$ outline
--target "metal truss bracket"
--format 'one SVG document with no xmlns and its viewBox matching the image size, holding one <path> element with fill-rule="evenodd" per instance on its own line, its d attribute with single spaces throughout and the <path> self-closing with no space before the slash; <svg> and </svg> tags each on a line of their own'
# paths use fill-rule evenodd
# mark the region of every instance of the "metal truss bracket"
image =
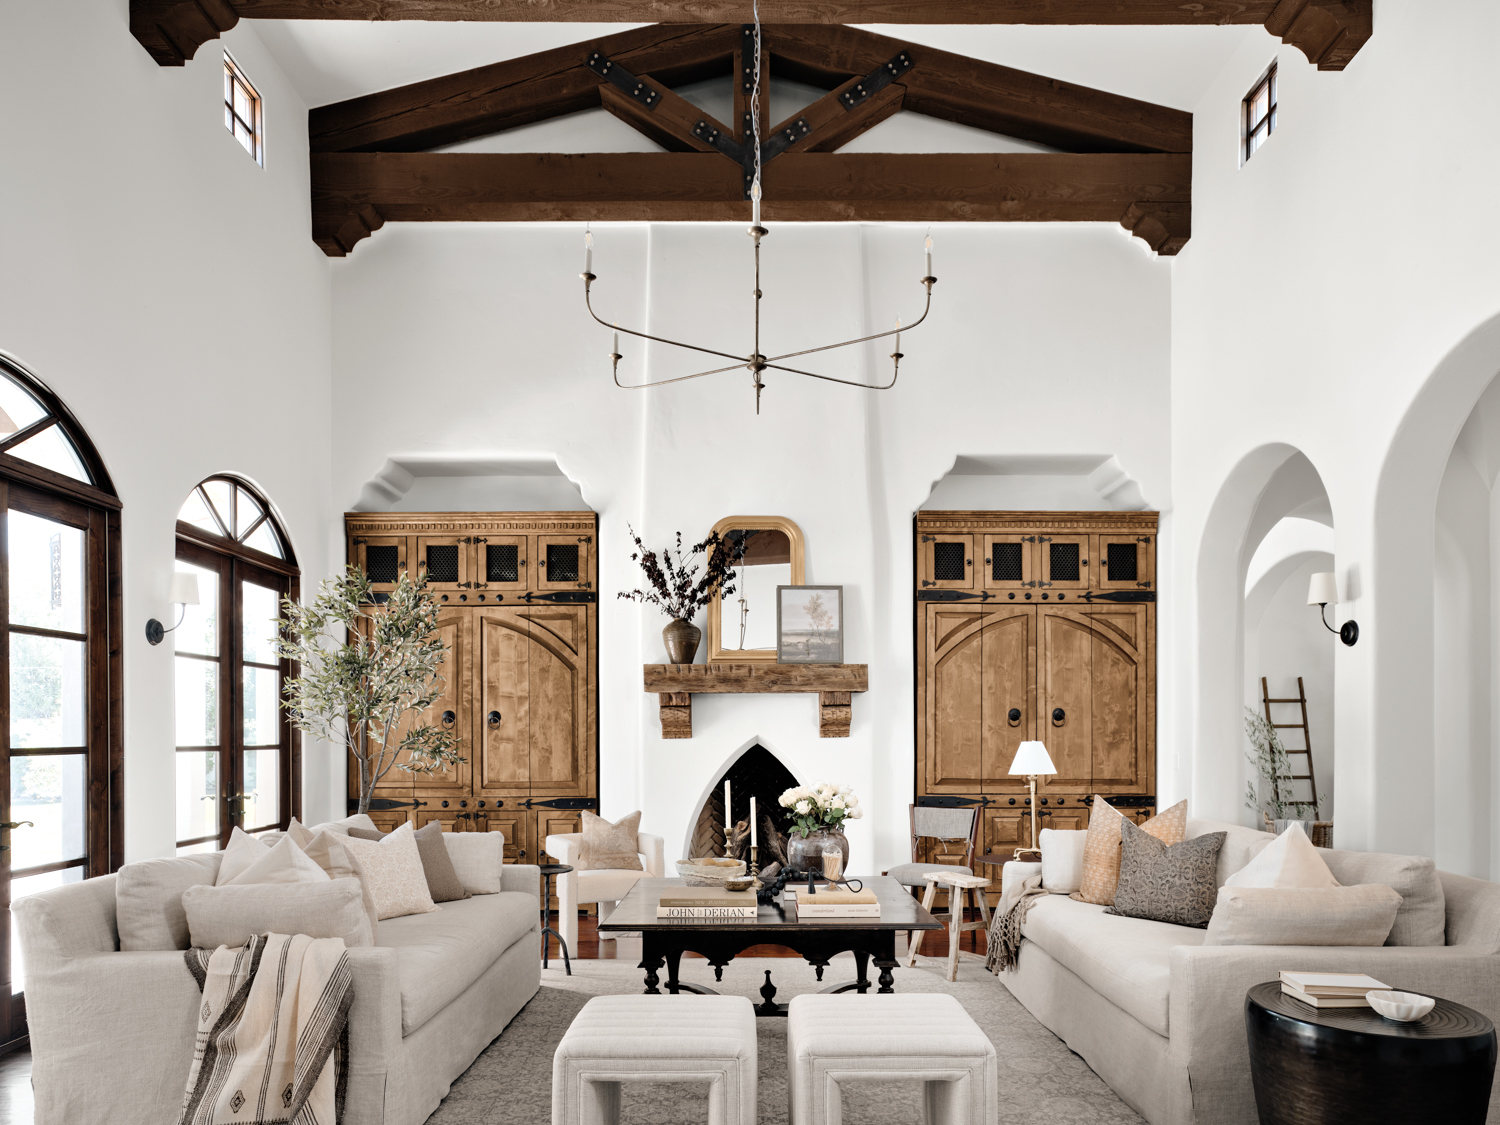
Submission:
<svg viewBox="0 0 1500 1125">
<path fill-rule="evenodd" d="M 838 97 L 846 111 L 852 111 L 867 100 L 871 96 L 892 83 L 914 65 L 907 51 L 903 51 Z"/>
<path fill-rule="evenodd" d="M 586 66 L 653 112 L 661 102 L 661 93 L 649 83 L 642 80 L 598 51 L 594 51 L 587 57 Z"/>
</svg>

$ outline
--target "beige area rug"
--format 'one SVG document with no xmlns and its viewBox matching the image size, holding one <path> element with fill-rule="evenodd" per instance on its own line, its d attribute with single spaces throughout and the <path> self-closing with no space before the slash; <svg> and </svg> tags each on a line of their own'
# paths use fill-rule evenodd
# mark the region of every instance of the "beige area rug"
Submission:
<svg viewBox="0 0 1500 1125">
<path fill-rule="evenodd" d="M 896 992 L 948 992 L 957 997 L 996 1046 L 999 1058 L 1000 1122 L 1015 1125 L 1141 1125 L 1142 1119 L 1118 1098 L 1084 1062 L 1036 1021 L 975 958 L 961 962 L 957 983 L 945 981 L 946 960 L 919 958 L 917 968 L 896 970 Z M 577 1012 L 592 996 L 643 992 L 643 973 L 634 960 L 574 960 L 572 978 L 565 975 L 559 963 L 543 971 L 541 990 L 455 1084 L 427 1125 L 544 1125 L 551 1120 L 551 1066 L 555 1048 Z M 683 959 L 681 979 L 760 1002 L 759 990 L 769 968 L 780 1002 L 855 976 L 852 955 L 834 958 L 820 985 L 811 966 L 798 959 L 750 958 L 731 961 L 717 985 L 706 960 Z M 707 1113 L 706 1086 L 641 1083 L 624 1086 L 622 1120 L 629 1125 L 702 1125 Z M 851 1125 L 915 1125 L 920 1119 L 917 1083 L 873 1082 L 846 1092 L 844 1118 Z M 786 1125 L 788 1120 L 784 1018 L 759 1018 L 759 1125 Z"/>
</svg>

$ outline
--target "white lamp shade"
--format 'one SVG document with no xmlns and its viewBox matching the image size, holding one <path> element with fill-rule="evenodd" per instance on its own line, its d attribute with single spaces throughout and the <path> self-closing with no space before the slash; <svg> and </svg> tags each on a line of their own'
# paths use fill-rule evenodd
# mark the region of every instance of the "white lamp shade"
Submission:
<svg viewBox="0 0 1500 1125">
<path fill-rule="evenodd" d="M 1039 741 L 1022 741 L 1009 770 L 1010 775 L 1052 775 L 1058 771 L 1049 756 L 1043 743 Z"/>
<path fill-rule="evenodd" d="M 1325 572 L 1311 574 L 1307 604 L 1311 605 L 1330 604 L 1338 604 L 1338 598 L 1336 577 L 1333 572 Z"/>
<path fill-rule="evenodd" d="M 169 601 L 173 604 L 182 605 L 196 605 L 200 604 L 197 576 L 191 573 L 175 572 L 172 579 Z"/>
</svg>

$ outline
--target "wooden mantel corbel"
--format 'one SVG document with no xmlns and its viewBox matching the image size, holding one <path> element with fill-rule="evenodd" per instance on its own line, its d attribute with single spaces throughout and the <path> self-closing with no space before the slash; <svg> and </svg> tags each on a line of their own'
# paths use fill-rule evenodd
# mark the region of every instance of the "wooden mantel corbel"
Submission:
<svg viewBox="0 0 1500 1125">
<path fill-rule="evenodd" d="M 644 665 L 644 690 L 658 694 L 663 739 L 692 738 L 691 700 L 694 693 L 733 694 L 795 693 L 819 695 L 819 736 L 826 738 L 849 737 L 852 720 L 852 694 L 868 691 L 868 665 L 736 664 L 674 665 Z"/>
</svg>

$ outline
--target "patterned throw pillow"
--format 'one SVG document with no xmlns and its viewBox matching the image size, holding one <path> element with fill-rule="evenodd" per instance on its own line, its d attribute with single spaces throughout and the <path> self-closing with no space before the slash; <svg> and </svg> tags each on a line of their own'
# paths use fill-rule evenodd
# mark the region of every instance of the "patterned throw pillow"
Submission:
<svg viewBox="0 0 1500 1125">
<path fill-rule="evenodd" d="M 1201 928 L 1207 927 L 1215 909 L 1218 893 L 1216 874 L 1218 853 L 1228 834 L 1220 830 L 1169 846 L 1122 817 L 1122 843 L 1120 872 L 1113 905 L 1104 912 Z"/>
<path fill-rule="evenodd" d="M 357 869 L 362 882 L 369 888 L 380 920 L 438 910 L 432 899 L 411 824 L 405 824 L 379 842 L 362 840 L 351 836 L 344 840 L 345 850 Z"/>
<path fill-rule="evenodd" d="M 435 904 L 471 897 L 457 875 L 443 837 L 443 827 L 441 821 L 432 821 L 414 833 L 431 896 Z M 390 834 L 377 830 L 367 830 L 357 826 L 350 826 L 349 836 L 358 839 L 380 841 Z"/>
<path fill-rule="evenodd" d="M 1100 795 L 1095 795 L 1084 853 L 1083 870 L 1080 889 L 1070 896 L 1076 900 L 1107 906 L 1113 902 L 1120 873 L 1121 825 L 1126 819 Z M 1187 801 L 1182 801 L 1148 820 L 1141 829 L 1169 846 L 1183 841 L 1186 829 Z"/>
<path fill-rule="evenodd" d="M 637 811 L 612 823 L 585 810 L 582 817 L 582 841 L 580 858 L 576 866 L 578 870 L 644 870 L 639 857 L 638 831 L 641 812 Z"/>
</svg>

